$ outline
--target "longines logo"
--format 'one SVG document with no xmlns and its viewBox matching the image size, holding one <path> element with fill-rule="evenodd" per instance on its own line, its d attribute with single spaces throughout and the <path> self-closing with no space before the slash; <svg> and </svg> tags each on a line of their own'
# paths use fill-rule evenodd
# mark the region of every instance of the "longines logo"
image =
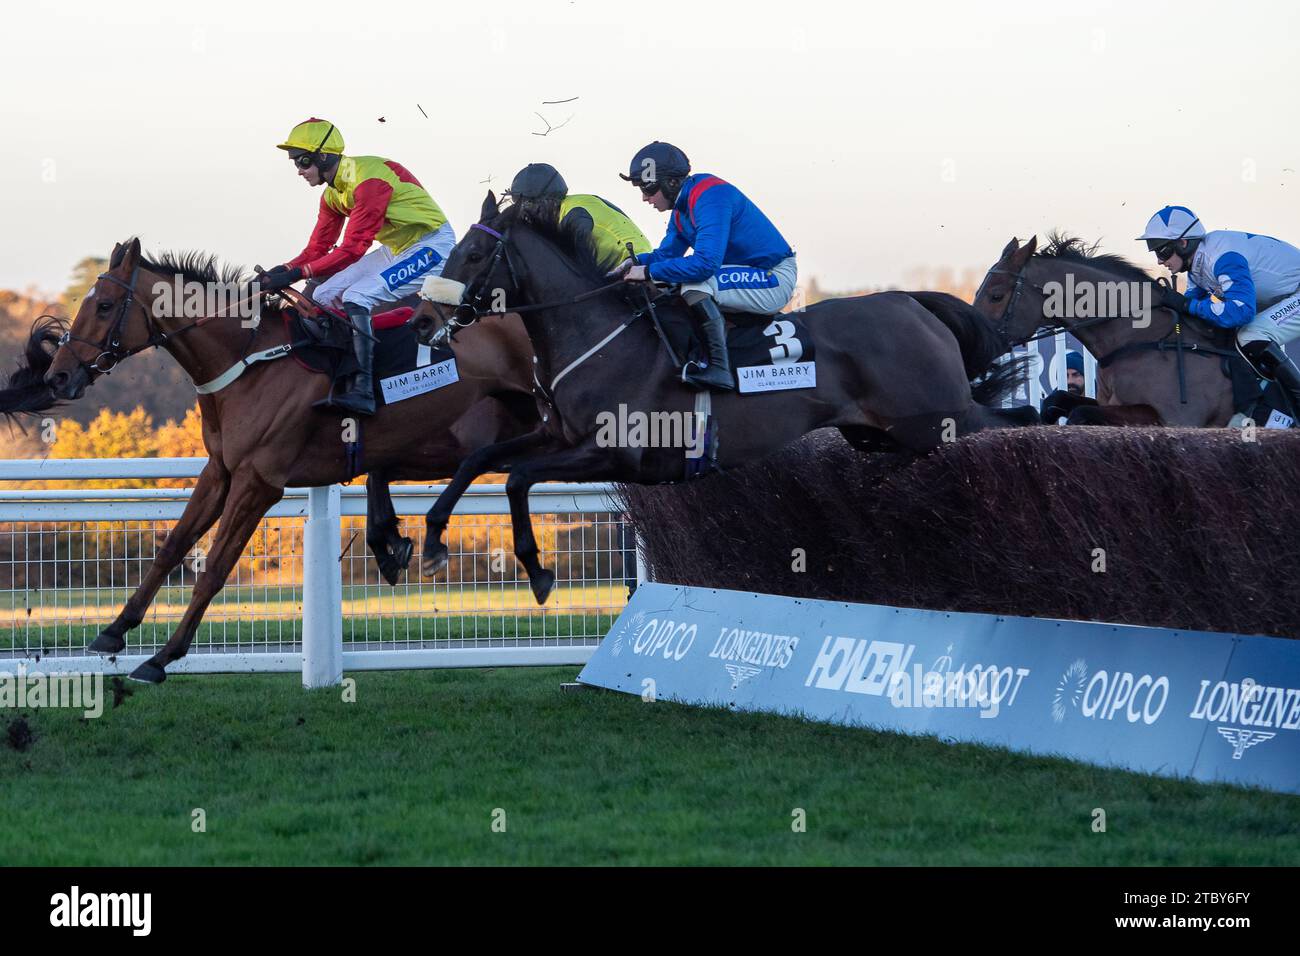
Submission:
<svg viewBox="0 0 1300 956">
<path fill-rule="evenodd" d="M 733 679 L 733 688 L 738 686 L 746 680 L 761 673 L 761 668 L 740 664 L 728 664 L 723 665 Z"/>
<path fill-rule="evenodd" d="M 763 668 L 782 669 L 787 667 L 799 642 L 798 636 L 735 628 L 730 628 L 723 626 L 708 656 L 723 661 L 726 670 L 732 678 L 733 690 L 746 680 L 762 673 Z"/>
<path fill-rule="evenodd" d="M 1202 680 L 1196 701 L 1189 715 L 1193 719 L 1219 724 L 1234 724 L 1238 726 L 1217 726 L 1216 730 L 1233 748 L 1232 760 L 1242 760 L 1246 750 L 1273 738 L 1278 730 L 1295 730 L 1300 727 L 1300 689 L 1260 685 L 1249 677 L 1237 682 Z M 1269 731 L 1251 728 L 1273 728 Z"/>
<path fill-rule="evenodd" d="M 1248 730 L 1241 728 L 1225 727 L 1221 726 L 1216 729 L 1234 748 L 1232 759 L 1240 760 L 1245 750 L 1274 737 L 1275 733 Z"/>
</svg>

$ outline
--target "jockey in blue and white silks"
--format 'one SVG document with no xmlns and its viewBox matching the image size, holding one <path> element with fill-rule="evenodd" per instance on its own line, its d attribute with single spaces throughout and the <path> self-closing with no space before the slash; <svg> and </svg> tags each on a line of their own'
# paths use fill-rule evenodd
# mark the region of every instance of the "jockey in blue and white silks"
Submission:
<svg viewBox="0 0 1300 956">
<path fill-rule="evenodd" d="M 1291 403 L 1293 412 L 1300 412 L 1300 371 L 1285 353 L 1285 345 L 1300 337 L 1300 248 L 1271 237 L 1252 233 L 1222 230 L 1206 231 L 1196 215 L 1184 206 L 1167 206 L 1152 216 L 1142 237 L 1159 262 L 1175 273 L 1186 270 L 1190 285 L 1185 295 L 1166 295 L 1162 303 L 1218 326 L 1237 329 L 1237 348 L 1263 378 L 1279 383 Z"/>
<path fill-rule="evenodd" d="M 645 201 L 660 211 L 673 210 L 666 236 L 657 249 L 637 256 L 637 263 L 624 276 L 630 281 L 654 281 L 679 284 L 681 294 L 700 321 L 708 353 L 708 364 L 701 368 L 690 362 L 683 370 L 683 380 L 701 387 L 730 391 L 734 386 L 725 346 L 725 324 L 720 310 L 768 315 L 780 312 L 793 296 L 798 273 L 795 252 L 766 215 L 735 186 L 711 174 L 690 174 L 690 161 L 678 147 L 657 141 L 643 148 L 633 157 L 628 175 L 621 177 L 639 187 Z"/>
</svg>

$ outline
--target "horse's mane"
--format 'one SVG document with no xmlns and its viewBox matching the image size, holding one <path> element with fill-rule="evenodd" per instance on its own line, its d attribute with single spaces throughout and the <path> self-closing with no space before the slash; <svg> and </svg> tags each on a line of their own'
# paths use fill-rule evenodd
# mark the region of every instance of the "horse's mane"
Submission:
<svg viewBox="0 0 1300 956">
<path fill-rule="evenodd" d="M 605 284 L 611 280 L 598 269 L 586 264 L 586 258 L 575 249 L 570 239 L 559 231 L 558 226 L 551 227 L 535 222 L 525 220 L 520 216 L 520 206 L 512 205 L 506 207 L 492 222 L 492 228 L 502 232 L 509 227 L 525 228 L 555 247 L 560 259 L 576 277 L 588 283 Z"/>
<path fill-rule="evenodd" d="M 180 275 L 184 280 L 202 283 L 214 282 L 241 285 L 249 281 L 242 267 L 221 263 L 217 255 L 196 250 L 188 251 L 165 251 L 141 257 L 141 267 L 165 275 Z M 131 240 L 127 240 L 118 251 L 109 265 L 114 268 L 119 265 Z"/>
<path fill-rule="evenodd" d="M 220 283 L 232 285 L 242 289 L 251 280 L 240 266 L 221 263 L 217 255 L 196 250 L 186 251 L 164 251 L 140 257 L 140 266 L 148 271 L 167 276 L 179 276 L 186 282 L 193 281 L 201 283 Z M 263 298 L 261 304 L 261 315 L 280 316 L 282 306 L 277 300 Z M 133 240 L 127 240 L 111 259 L 110 268 L 120 265 L 127 249 Z"/>
<path fill-rule="evenodd" d="M 1139 266 L 1118 255 L 1098 252 L 1099 242 L 1089 244 L 1083 239 L 1053 230 L 1049 235 L 1047 244 L 1035 254 L 1035 258 L 1047 258 L 1095 266 L 1115 273 L 1131 281 L 1147 282 L 1152 281 L 1151 276 Z"/>
</svg>

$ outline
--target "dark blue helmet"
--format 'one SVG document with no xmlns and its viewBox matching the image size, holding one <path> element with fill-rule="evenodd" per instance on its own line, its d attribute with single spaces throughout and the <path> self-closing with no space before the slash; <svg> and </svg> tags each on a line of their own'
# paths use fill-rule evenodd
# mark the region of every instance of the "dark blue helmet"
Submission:
<svg viewBox="0 0 1300 956">
<path fill-rule="evenodd" d="M 620 178 L 644 186 L 670 179 L 683 179 L 690 173 L 690 161 L 684 152 L 671 144 L 659 141 L 655 141 L 639 150 L 633 158 L 629 168 L 629 174 Z"/>
</svg>

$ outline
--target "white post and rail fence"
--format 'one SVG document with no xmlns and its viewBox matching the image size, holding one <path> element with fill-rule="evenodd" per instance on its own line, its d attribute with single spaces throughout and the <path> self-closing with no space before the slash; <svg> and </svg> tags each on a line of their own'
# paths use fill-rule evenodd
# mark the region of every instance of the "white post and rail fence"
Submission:
<svg viewBox="0 0 1300 956">
<path fill-rule="evenodd" d="M 424 517 L 443 485 L 394 485 L 391 491 L 403 534 L 415 540 L 414 559 L 396 587 L 383 583 L 364 544 L 365 489 L 361 485 L 292 489 L 269 511 L 223 590 L 209 608 L 189 656 L 169 666 L 168 673 L 301 671 L 304 687 L 337 685 L 344 670 L 442 667 L 583 664 L 644 576 L 635 538 L 604 483 L 537 485 L 530 500 L 545 559 L 557 570 L 557 587 L 546 607 L 538 608 L 513 557 L 504 485 L 474 485 L 463 499 L 447 535 L 451 559 L 445 580 L 421 581 L 418 568 Z M 118 614 L 190 497 L 190 487 L 70 488 L 30 487 L 34 483 L 193 481 L 204 465 L 202 458 L 0 460 L 0 615 L 0 670 L 128 672 L 162 645 L 183 613 L 211 532 L 168 579 L 141 627 L 127 633 L 128 649 L 115 660 L 87 654 L 85 645 Z"/>
</svg>

